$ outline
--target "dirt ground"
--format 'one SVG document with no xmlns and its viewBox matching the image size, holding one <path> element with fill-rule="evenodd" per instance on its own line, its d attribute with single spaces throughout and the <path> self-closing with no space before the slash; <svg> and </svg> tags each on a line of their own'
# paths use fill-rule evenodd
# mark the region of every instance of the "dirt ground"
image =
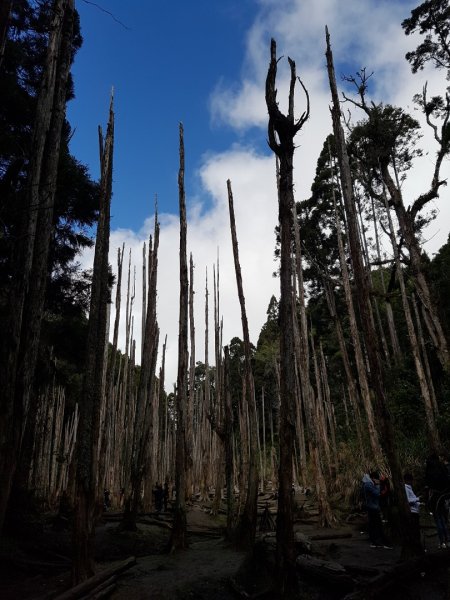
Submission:
<svg viewBox="0 0 450 600">
<path fill-rule="evenodd" d="M 234 580 L 245 559 L 245 555 L 226 543 L 222 535 L 225 524 L 225 516 L 212 517 L 207 509 L 198 504 L 191 507 L 188 513 L 189 550 L 168 555 L 166 551 L 170 533 L 170 515 L 152 516 L 140 523 L 138 533 L 120 532 L 113 513 L 106 514 L 109 521 L 99 525 L 96 531 L 96 559 L 99 570 L 130 556 L 136 556 L 137 564 L 119 576 L 115 590 L 110 597 L 114 600 L 151 600 L 205 599 L 230 600 L 239 597 L 230 582 Z M 68 587 L 70 570 L 70 535 L 68 531 L 53 531 L 50 516 L 48 521 L 32 528 L 18 539 L 4 539 L 0 551 L 0 599 L 5 600 L 49 600 Z M 314 516 L 296 522 L 296 530 L 306 537 L 310 546 L 310 552 L 314 557 L 336 562 L 345 567 L 348 574 L 362 582 L 396 564 L 400 557 L 400 549 L 371 549 L 364 527 L 364 519 L 356 517 L 349 523 L 344 522 L 331 530 L 320 529 Z M 446 570 L 420 574 L 413 580 L 401 581 L 384 597 L 394 600 L 442 600 L 448 597 L 449 576 Z M 320 579 L 300 573 L 301 597 L 306 600 L 340 600 L 348 592 L 337 585 L 330 585 Z M 430 517 L 423 514 L 422 519 L 424 542 L 430 552 L 437 547 L 437 539 Z M 250 577 L 246 590 L 250 594 L 265 590 L 267 573 L 263 570 Z M 259 533 L 270 550 L 274 544 L 274 533 Z M 326 534 L 348 536 L 327 540 L 313 539 Z"/>
</svg>

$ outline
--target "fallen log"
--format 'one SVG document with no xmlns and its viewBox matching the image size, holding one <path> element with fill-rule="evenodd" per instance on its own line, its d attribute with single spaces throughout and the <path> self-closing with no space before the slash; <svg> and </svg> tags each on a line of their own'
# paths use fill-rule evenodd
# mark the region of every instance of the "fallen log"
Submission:
<svg viewBox="0 0 450 600">
<path fill-rule="evenodd" d="M 145 517 L 139 518 L 138 516 L 137 522 L 143 524 L 150 525 L 154 525 L 170 530 L 172 530 L 172 525 L 169 523 L 165 521 L 157 519 L 158 518 L 152 519 L 154 518 Z"/>
<path fill-rule="evenodd" d="M 116 584 L 114 583 L 113 583 L 92 596 L 90 594 L 86 596 L 86 600 L 101 600 L 105 598 L 109 597 L 116 588 Z"/>
<path fill-rule="evenodd" d="M 350 533 L 335 533 L 329 532 L 331 533 L 321 534 L 317 534 L 309 536 L 310 541 L 323 541 L 328 540 L 345 539 L 352 538 L 354 534 Z"/>
<path fill-rule="evenodd" d="M 351 574 L 358 575 L 367 576 L 371 575 L 372 577 L 376 576 L 380 574 L 380 569 L 373 567 L 361 565 L 350 563 L 341 563 L 344 568 Z"/>
<path fill-rule="evenodd" d="M 187 532 L 188 535 L 197 536 L 201 536 L 220 539 L 219 538 L 223 537 L 223 531 L 218 529 L 217 530 L 207 529 L 188 529 Z"/>
<path fill-rule="evenodd" d="M 76 586 L 71 588 L 62 594 L 56 597 L 55 600 L 79 600 L 84 597 L 89 598 L 96 589 L 107 580 L 121 573 L 136 564 L 136 557 L 130 557 L 130 558 L 105 569 L 96 574 L 92 577 L 84 581 Z"/>
<path fill-rule="evenodd" d="M 379 574 L 379 575 L 370 579 L 363 584 L 355 591 L 345 596 L 343 600 L 373 600 L 379 597 L 383 594 L 393 585 L 401 581 L 405 578 L 410 578 L 414 574 L 418 575 L 423 572 L 431 571 L 448 566 L 450 563 L 450 550 L 440 550 L 428 553 L 425 555 L 407 560 L 392 567 Z"/>
<path fill-rule="evenodd" d="M 228 581 L 229 585 L 234 593 L 236 593 L 240 598 L 244 598 L 246 600 L 256 600 L 274 598 L 274 589 L 268 587 L 261 590 L 257 592 L 251 593 L 247 592 L 235 579 L 231 578 Z"/>
<path fill-rule="evenodd" d="M 299 555 L 296 560 L 297 568 L 303 573 L 321 581 L 322 582 L 326 582 L 334 587 L 338 587 L 343 590 L 353 590 L 355 586 L 355 583 L 353 579 L 342 565 L 333 561 L 328 561 L 313 557 L 309 555 Z"/>
<path fill-rule="evenodd" d="M 319 518 L 305 518 L 299 517 L 294 519 L 294 525 L 295 523 L 302 524 L 306 524 L 317 525 L 319 520 L 317 519 Z"/>
<path fill-rule="evenodd" d="M 88 591 L 85 595 L 81 596 L 78 600 L 94 600 L 107 597 L 107 595 L 110 595 L 116 586 L 117 575 L 113 575 L 113 576 L 102 582 L 96 587 Z"/>
</svg>

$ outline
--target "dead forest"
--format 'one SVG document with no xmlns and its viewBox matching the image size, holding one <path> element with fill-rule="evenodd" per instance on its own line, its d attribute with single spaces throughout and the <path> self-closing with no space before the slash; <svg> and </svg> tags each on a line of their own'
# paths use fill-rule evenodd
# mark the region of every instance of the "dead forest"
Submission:
<svg viewBox="0 0 450 600">
<path fill-rule="evenodd" d="M 160 227 L 157 205 L 152 234 L 143 246 L 141 265 L 132 265 L 128 247 L 110 247 L 111 203 L 113 191 L 115 110 L 112 92 L 106 128 L 98 127 L 100 179 L 96 182 L 68 149 L 72 130 L 66 118 L 66 103 L 74 98 L 71 67 L 81 44 L 80 23 L 74 0 L 4 0 L 0 6 L 0 515 L 3 563 L 20 579 L 34 561 L 34 574 L 47 571 L 37 542 L 49 531 L 71 540 L 66 552 L 46 562 L 71 574 L 57 590 L 15 597 L 70 598 L 131 597 L 115 595 L 117 577 L 136 563 L 131 553 L 100 567 L 95 548 L 99 527 L 112 526 L 123 536 L 138 536 L 145 524 L 166 535 L 158 552 L 179 558 L 192 550 L 192 514 L 202 506 L 227 547 L 243 554 L 244 565 L 230 587 L 235 597 L 280 597 L 369 598 L 403 577 L 450 568 L 450 553 L 432 554 L 411 535 L 411 514 L 403 482 L 404 471 L 413 472 L 417 491 L 423 490 L 425 461 L 434 452 L 450 462 L 450 364 L 449 349 L 450 239 L 431 259 L 423 249 L 426 227 L 432 220 L 448 182 L 450 151 L 450 1 L 424 0 L 399 26 L 399 35 L 420 34 L 420 44 L 405 55 L 414 75 L 430 65 L 442 74 L 440 95 L 431 97 L 425 84 L 413 100 L 434 138 L 433 172 L 413 197 L 404 197 L 403 184 L 423 157 L 420 148 L 421 124 L 411 113 L 370 96 L 372 73 L 364 68 L 345 77 L 345 93 L 338 91 L 332 47 L 333 32 L 324 27 L 323 50 L 330 91 L 329 135 L 323 142 L 309 199 L 297 198 L 294 185 L 294 157 L 300 131 L 308 126 L 314 102 L 293 58 L 280 58 L 273 38 L 268 46 L 265 91 L 268 143 L 278 195 L 272 204 L 279 221 L 272 240 L 280 289 L 279 297 L 261 299 L 269 308 L 257 340 L 251 340 L 245 299 L 246 285 L 239 253 L 239 239 L 246 227 L 235 219 L 234 205 L 246 200 L 233 196 L 232 175 L 224 184 L 228 197 L 230 233 L 242 327 L 231 340 L 224 340 L 219 258 L 206 273 L 198 273 L 187 243 L 184 127 L 179 123 L 178 172 L 179 224 L 179 273 L 172 274 L 174 293 L 179 294 L 178 370 L 175 384 L 165 379 L 166 340 L 158 325 L 158 262 Z M 358 500 L 361 477 L 375 467 L 388 476 L 392 486 L 390 536 L 397 553 L 384 573 L 369 566 L 344 570 L 314 556 L 302 524 L 314 524 L 311 540 L 350 538 L 347 527 L 365 522 Z M 287 98 L 278 98 L 277 78 L 280 61 L 287 60 L 290 76 Z M 256 566 L 271 573 L 261 593 L 246 587 Z M 304 577 L 321 580 L 330 595 L 308 596 L 302 586 Z M 80 251 L 96 245 L 92 271 L 81 271 L 76 259 Z M 34 557 L 25 562 L 21 540 L 33 538 Z M 205 307 L 203 323 L 194 321 L 194 305 L 201 297 Z M 141 364 L 136 361 L 136 330 L 141 331 Z M 200 356 L 194 341 L 204 335 L 204 351 Z M 138 302 L 143 310 L 141 323 L 133 317 Z M 124 346 L 119 344 L 120 323 L 126 327 Z M 142 281 L 143 297 L 135 295 L 137 277 Z M 156 554 L 145 546 L 140 555 Z"/>
</svg>

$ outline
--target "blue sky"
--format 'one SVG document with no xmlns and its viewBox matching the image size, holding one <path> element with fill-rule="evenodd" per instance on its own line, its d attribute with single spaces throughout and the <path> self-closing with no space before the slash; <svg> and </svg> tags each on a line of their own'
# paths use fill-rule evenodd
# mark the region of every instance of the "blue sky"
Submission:
<svg viewBox="0 0 450 600">
<path fill-rule="evenodd" d="M 272 294 L 279 296 L 279 282 L 271 276 L 276 267 L 273 256 L 278 211 L 274 158 L 266 144 L 267 112 L 264 96 L 264 84 L 268 66 L 270 37 L 276 38 L 278 55 L 292 57 L 311 98 L 311 116 L 297 137 L 294 164 L 295 195 L 298 200 L 308 197 L 322 143 L 331 130 L 330 95 L 325 64 L 325 25 L 329 26 L 337 76 L 365 67 L 373 72 L 370 98 L 414 110 L 412 98 L 428 80 L 430 94 L 441 93 L 446 82 L 442 74 L 432 69 L 413 75 L 404 57 L 418 42 L 404 35 L 401 22 L 419 2 L 408 0 L 181 0 L 167 3 L 103 0 L 102 5 L 130 29 L 126 29 L 98 8 L 77 0 L 84 42 L 73 67 L 76 98 L 69 105 L 68 118 L 75 131 L 71 147 L 76 158 L 89 165 L 93 176 L 98 174 L 97 124 L 105 124 L 111 86 L 115 88 L 116 126 L 110 260 L 114 268 L 117 249 L 125 243 L 136 271 L 135 324 L 141 323 L 140 307 L 142 246 L 151 231 L 154 197 L 157 193 L 161 224 L 158 290 L 158 317 L 161 341 L 168 334 L 167 374 L 169 387 L 176 378 L 178 321 L 178 122 L 184 123 L 186 162 L 186 197 L 188 213 L 188 251 L 194 255 L 197 360 L 203 359 L 205 274 L 212 292 L 212 268 L 220 254 L 220 286 L 224 344 L 242 333 L 230 238 L 226 180 L 232 181 L 241 266 L 251 339 L 256 344 Z M 431 130 L 425 124 L 421 143 L 425 155 L 416 161 L 403 189 L 406 204 L 428 189 L 436 150 Z M 447 239 L 450 221 L 450 185 L 432 205 L 439 217 L 429 226 L 427 250 L 432 255 Z M 287 60 L 280 61 L 277 84 L 280 109 L 286 110 L 289 76 Z M 297 116 L 305 109 L 304 97 L 298 88 L 296 95 Z M 87 268 L 92 264 L 92 251 L 80 258 Z M 387 241 L 382 248 L 387 257 L 393 254 Z M 135 335 L 139 350 L 141 332 L 136 324 Z M 441 176 L 448 177 L 448 162 L 444 164 Z M 124 318 L 119 335 L 123 348 Z"/>
<path fill-rule="evenodd" d="M 152 212 L 154 195 L 158 194 L 160 211 L 176 212 L 178 204 L 177 174 L 178 166 L 178 123 L 183 121 L 185 132 L 186 164 L 186 187 L 194 196 L 199 192 L 196 174 L 202 154 L 224 150 L 242 137 L 223 122 L 214 124 L 209 113 L 210 95 L 219 82 L 231 82 L 239 77 L 245 48 L 246 33 L 253 19 L 256 5 L 254 0 L 231 0 L 216 2 L 205 0 L 161 2 L 147 2 L 108 0 L 99 3 L 125 25 L 126 29 L 97 7 L 78 0 L 77 5 L 80 16 L 84 43 L 76 58 L 73 70 L 76 98 L 69 106 L 68 117 L 75 133 L 70 147 L 78 159 L 89 165 L 93 176 L 98 174 L 97 124 L 103 124 L 107 116 L 108 96 L 112 85 L 115 89 L 116 135 L 114 173 L 113 226 L 137 229 Z M 265 137 L 258 132 L 260 145 L 265 143 Z"/>
</svg>

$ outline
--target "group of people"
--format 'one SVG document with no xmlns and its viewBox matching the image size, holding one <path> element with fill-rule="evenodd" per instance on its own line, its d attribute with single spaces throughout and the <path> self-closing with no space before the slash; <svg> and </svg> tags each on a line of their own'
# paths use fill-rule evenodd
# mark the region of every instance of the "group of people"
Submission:
<svg viewBox="0 0 450 600">
<path fill-rule="evenodd" d="M 167 511 L 168 508 L 169 496 L 170 495 L 168 482 L 166 481 L 163 488 L 161 483 L 156 484 L 153 489 L 153 494 L 154 504 L 156 512 Z M 105 487 L 103 495 L 103 510 L 108 511 L 111 507 L 111 491 Z M 125 489 L 121 487 L 119 498 L 119 504 L 122 509 L 125 501 Z"/>
<path fill-rule="evenodd" d="M 161 483 L 157 483 L 153 489 L 153 493 L 154 499 L 155 509 L 158 513 L 162 511 L 164 506 L 164 511 L 166 512 L 168 507 L 169 495 L 169 486 L 167 480 L 163 487 Z"/>
<path fill-rule="evenodd" d="M 415 493 L 413 489 L 413 477 L 411 473 L 404 473 L 404 486 L 406 497 L 410 510 L 410 518 L 411 538 L 420 546 L 420 533 L 419 516 L 421 504 L 425 504 L 433 516 L 436 526 L 440 548 L 447 548 L 449 544 L 448 520 L 450 496 L 450 466 L 443 463 L 437 454 L 433 454 L 427 459 L 425 473 L 425 486 L 424 503 Z M 368 519 L 368 530 L 371 547 L 376 548 L 391 548 L 383 530 L 383 521 L 388 520 L 389 509 L 391 493 L 389 479 L 375 470 L 364 475 L 362 480 L 363 500 Z"/>
</svg>

